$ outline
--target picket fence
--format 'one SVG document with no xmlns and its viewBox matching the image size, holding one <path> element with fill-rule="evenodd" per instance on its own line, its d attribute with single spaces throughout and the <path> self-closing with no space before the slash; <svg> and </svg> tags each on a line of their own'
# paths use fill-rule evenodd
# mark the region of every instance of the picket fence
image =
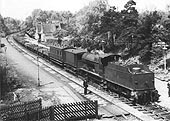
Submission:
<svg viewBox="0 0 170 121">
<path fill-rule="evenodd" d="M 11 105 L 4 109 L 0 110 L 1 117 L 3 120 L 4 121 L 72 121 L 89 119 L 98 117 L 98 105 L 97 101 L 85 101 L 72 103 L 66 104 L 55 105 L 48 107 L 46 107 L 42 108 L 41 98 L 40 100 L 23 103 L 22 103 L 15 105 Z"/>
</svg>

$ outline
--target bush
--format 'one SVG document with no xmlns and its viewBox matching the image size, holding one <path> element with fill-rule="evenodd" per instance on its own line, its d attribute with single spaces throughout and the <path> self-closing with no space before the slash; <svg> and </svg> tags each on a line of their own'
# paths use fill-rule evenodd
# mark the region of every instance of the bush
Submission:
<svg viewBox="0 0 170 121">
<path fill-rule="evenodd" d="M 16 71 L 14 71 L 14 69 L 12 67 L 6 66 L 5 61 L 1 61 L 0 64 L 0 86 L 1 84 L 0 89 L 0 93 L 1 91 L 0 96 L 0 100 L 2 100 L 7 93 L 13 91 L 13 90 L 22 86 L 21 82 L 17 76 Z M 0 59 L 3 60 L 4 60 L 4 57 L 2 56 L 0 56 Z"/>
</svg>

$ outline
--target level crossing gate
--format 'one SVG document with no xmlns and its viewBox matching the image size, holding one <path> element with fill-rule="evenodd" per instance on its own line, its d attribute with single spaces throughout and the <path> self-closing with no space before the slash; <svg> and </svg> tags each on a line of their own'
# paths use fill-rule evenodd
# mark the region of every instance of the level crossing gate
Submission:
<svg viewBox="0 0 170 121">
<path fill-rule="evenodd" d="M 18 104 L 14 105 L 11 105 L 4 109 L 0 110 L 0 114 L 3 121 L 68 121 L 73 121 L 86 119 L 97 118 L 98 116 L 98 105 L 97 101 L 85 101 L 72 103 L 56 105 L 53 105 L 49 107 L 42 107 L 41 98 L 40 100 L 23 103 Z"/>
</svg>

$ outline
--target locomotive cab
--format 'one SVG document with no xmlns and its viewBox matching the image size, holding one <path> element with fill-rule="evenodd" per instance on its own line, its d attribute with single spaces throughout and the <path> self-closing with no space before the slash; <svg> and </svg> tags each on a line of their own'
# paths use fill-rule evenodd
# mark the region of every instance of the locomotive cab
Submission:
<svg viewBox="0 0 170 121">
<path fill-rule="evenodd" d="M 82 57 L 83 67 L 84 68 L 89 71 L 94 72 L 100 75 L 103 75 L 104 71 L 104 67 L 108 65 L 109 62 L 115 61 L 119 60 L 119 57 L 121 56 L 112 54 L 111 53 L 107 54 L 103 54 L 89 53 L 84 53 Z"/>
<path fill-rule="evenodd" d="M 103 83 L 107 84 L 104 76 L 105 67 L 107 66 L 109 62 L 115 61 L 119 60 L 120 55 L 115 55 L 111 53 L 104 54 L 92 53 L 84 53 L 82 57 L 82 62 L 83 64 L 79 71 L 80 73 L 80 75 L 86 75 L 84 74 L 88 73 L 89 78 L 91 81 L 99 86 L 99 85 L 103 85 Z"/>
</svg>

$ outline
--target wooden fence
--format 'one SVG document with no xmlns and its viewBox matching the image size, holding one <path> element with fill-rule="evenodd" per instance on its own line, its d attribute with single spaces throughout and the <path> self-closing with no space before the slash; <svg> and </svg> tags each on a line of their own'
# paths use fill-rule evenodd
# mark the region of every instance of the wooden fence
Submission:
<svg viewBox="0 0 170 121">
<path fill-rule="evenodd" d="M 28 113 L 33 112 L 31 111 L 41 110 L 42 106 L 41 99 L 39 99 L 39 100 L 27 102 L 16 104 L 11 105 L 4 109 L 0 110 L 0 112 L 1 116 L 4 121 L 15 121 L 15 120 L 19 121 L 18 119 L 22 120 L 26 120 L 27 118 Z"/>
<path fill-rule="evenodd" d="M 57 121 L 70 120 L 68 121 L 73 120 L 73 121 L 78 120 L 90 118 L 97 118 L 98 114 L 98 106 L 97 101 L 82 101 L 84 102 L 79 102 L 67 104 L 58 105 L 54 106 L 54 117 L 52 117 L 52 120 Z"/>
<path fill-rule="evenodd" d="M 13 105 L 8 107 L 8 108 L 1 110 L 0 111 L 3 121 L 68 121 L 66 120 L 70 121 L 81 120 L 89 118 L 97 118 L 98 116 L 98 105 L 97 101 L 85 101 L 73 103 L 56 105 L 48 107 L 42 108 L 41 101 L 42 100 L 38 100 L 36 101 L 30 102 L 17 105 Z"/>
</svg>

